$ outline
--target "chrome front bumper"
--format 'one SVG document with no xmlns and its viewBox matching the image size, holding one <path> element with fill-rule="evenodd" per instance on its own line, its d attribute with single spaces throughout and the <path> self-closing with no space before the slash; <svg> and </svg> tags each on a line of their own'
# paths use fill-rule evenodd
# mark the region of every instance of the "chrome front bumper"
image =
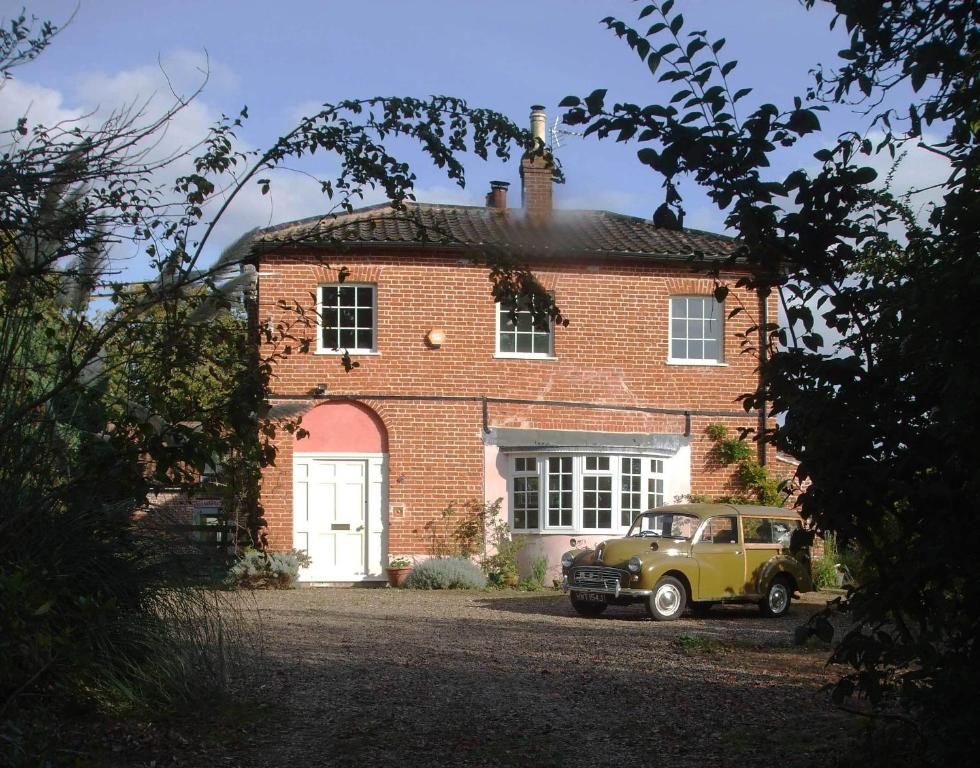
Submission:
<svg viewBox="0 0 980 768">
<path fill-rule="evenodd" d="M 562 580 L 562 590 L 565 594 L 571 591 L 585 593 L 593 593 L 610 595 L 617 598 L 621 596 L 626 597 L 648 597 L 652 594 L 652 590 L 627 588 L 623 588 L 617 583 L 611 588 L 607 587 L 570 585 L 566 574 Z"/>
</svg>

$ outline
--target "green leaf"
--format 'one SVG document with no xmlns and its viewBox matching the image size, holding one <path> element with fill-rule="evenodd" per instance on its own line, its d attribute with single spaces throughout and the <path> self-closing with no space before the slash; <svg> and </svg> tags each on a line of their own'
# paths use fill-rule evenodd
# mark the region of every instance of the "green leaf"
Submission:
<svg viewBox="0 0 980 768">
<path fill-rule="evenodd" d="M 874 181 L 879 176 L 876 170 L 870 167 L 861 167 L 854 174 L 854 181 L 858 184 L 868 184 Z"/>
<path fill-rule="evenodd" d="M 678 14 L 670 23 L 670 28 L 672 33 L 676 35 L 681 29 L 683 25 L 683 14 Z"/>
<path fill-rule="evenodd" d="M 659 161 L 659 153 L 655 150 L 651 148 L 643 148 L 638 151 L 637 154 L 638 159 L 643 163 L 652 167 L 656 167 Z"/>
<path fill-rule="evenodd" d="M 602 111 L 604 103 L 604 99 L 608 89 L 597 89 L 590 94 L 585 100 L 585 104 L 591 114 L 596 114 Z"/>
<path fill-rule="evenodd" d="M 642 19 L 654 12 L 656 10 L 656 6 L 651 4 L 644 7 L 639 14 L 638 19 Z"/>
<path fill-rule="evenodd" d="M 566 96 L 557 106 L 565 108 L 576 107 L 580 105 L 581 101 L 578 97 L 574 96 Z"/>
<path fill-rule="evenodd" d="M 752 88 L 743 88 L 736 91 L 732 99 L 733 103 L 737 101 L 752 92 Z"/>
<path fill-rule="evenodd" d="M 661 12 L 665 17 L 670 11 L 674 5 L 674 0 L 665 0 L 661 7 Z"/>
<path fill-rule="evenodd" d="M 663 58 L 656 53 L 651 53 L 647 59 L 647 63 L 651 74 L 655 74 Z"/>
</svg>

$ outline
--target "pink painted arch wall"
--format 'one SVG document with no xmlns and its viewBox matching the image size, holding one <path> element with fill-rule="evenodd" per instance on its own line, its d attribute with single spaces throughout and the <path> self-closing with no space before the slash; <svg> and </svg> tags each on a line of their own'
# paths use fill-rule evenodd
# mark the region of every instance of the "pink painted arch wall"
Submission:
<svg viewBox="0 0 980 768">
<path fill-rule="evenodd" d="M 300 426 L 310 434 L 296 440 L 294 452 L 301 453 L 388 453 L 387 432 L 382 421 L 375 412 L 366 406 L 352 401 L 337 400 L 327 402 L 314 408 L 303 416 Z"/>
</svg>

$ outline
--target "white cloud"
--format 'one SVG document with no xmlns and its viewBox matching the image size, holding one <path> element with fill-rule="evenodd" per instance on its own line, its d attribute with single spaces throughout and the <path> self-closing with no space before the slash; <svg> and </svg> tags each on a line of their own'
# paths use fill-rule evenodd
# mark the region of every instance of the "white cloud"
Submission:
<svg viewBox="0 0 980 768">
<path fill-rule="evenodd" d="M 20 118 L 26 117 L 31 125 L 41 124 L 52 126 L 64 121 L 78 119 L 85 111 L 78 107 L 70 108 L 66 106 L 63 94 L 56 90 L 34 83 L 17 79 L 12 79 L 0 84 L 0 127 L 5 129 L 14 127 Z"/>
</svg>

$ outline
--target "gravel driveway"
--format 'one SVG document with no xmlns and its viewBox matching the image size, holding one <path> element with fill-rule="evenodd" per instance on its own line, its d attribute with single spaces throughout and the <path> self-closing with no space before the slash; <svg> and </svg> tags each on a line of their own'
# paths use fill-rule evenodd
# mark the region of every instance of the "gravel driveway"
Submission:
<svg viewBox="0 0 980 768">
<path fill-rule="evenodd" d="M 795 650 L 790 644 L 794 627 L 818 606 L 817 598 L 797 605 L 786 619 L 763 619 L 755 608 L 716 608 L 707 619 L 685 618 L 673 623 L 653 623 L 642 608 L 611 608 L 599 619 L 578 618 L 565 597 L 554 593 L 419 592 L 385 589 L 305 589 L 256 594 L 256 606 L 265 636 L 265 662 L 257 672 L 252 692 L 269 705 L 254 737 L 224 743 L 221 755 L 202 760 L 202 765 L 447 766 L 588 766 L 625 765 L 793 766 L 826 765 L 844 748 L 839 737 L 853 730 L 847 719 L 834 711 L 819 688 L 834 677 L 824 666 L 827 649 Z"/>
</svg>

